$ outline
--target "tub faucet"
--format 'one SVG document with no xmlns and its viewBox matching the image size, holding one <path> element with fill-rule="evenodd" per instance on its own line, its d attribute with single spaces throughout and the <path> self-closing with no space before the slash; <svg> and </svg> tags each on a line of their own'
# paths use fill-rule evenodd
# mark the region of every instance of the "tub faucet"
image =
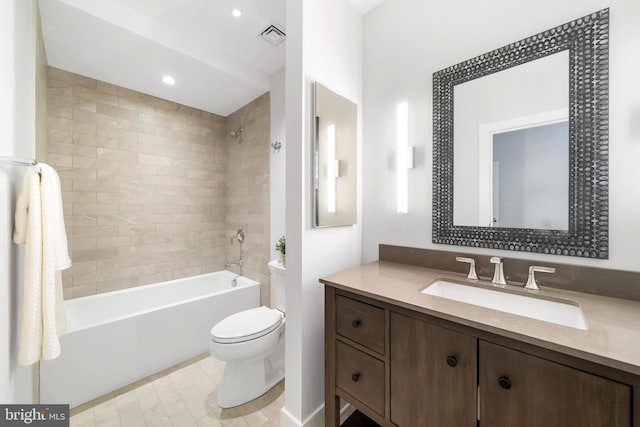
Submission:
<svg viewBox="0 0 640 427">
<path fill-rule="evenodd" d="M 507 285 L 505 278 L 503 269 L 503 265 L 502 258 L 494 256 L 490 258 L 490 263 L 495 264 L 494 277 L 493 275 L 492 283 L 496 285 Z"/>
<path fill-rule="evenodd" d="M 243 261 L 242 259 L 238 259 L 240 260 L 230 261 L 226 263 L 226 267 L 237 266 L 238 266 L 242 267 L 243 263 Z"/>
</svg>

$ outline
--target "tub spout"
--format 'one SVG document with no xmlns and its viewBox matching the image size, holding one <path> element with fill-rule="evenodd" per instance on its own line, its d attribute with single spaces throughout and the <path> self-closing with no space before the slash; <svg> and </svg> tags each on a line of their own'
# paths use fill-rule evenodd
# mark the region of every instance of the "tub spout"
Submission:
<svg viewBox="0 0 640 427">
<path fill-rule="evenodd" d="M 238 259 L 240 260 L 230 261 L 226 263 L 226 267 L 236 266 L 240 266 L 240 268 L 243 264 L 243 260 L 242 259 Z"/>
</svg>

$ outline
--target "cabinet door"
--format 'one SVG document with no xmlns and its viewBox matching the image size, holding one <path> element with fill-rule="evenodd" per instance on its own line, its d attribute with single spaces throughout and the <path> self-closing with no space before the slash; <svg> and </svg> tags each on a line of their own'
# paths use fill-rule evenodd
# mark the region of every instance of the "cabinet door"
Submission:
<svg viewBox="0 0 640 427">
<path fill-rule="evenodd" d="M 476 426 L 477 342 L 475 338 L 396 313 L 391 313 L 390 340 L 390 409 L 391 421 L 399 426 L 419 426 L 432 427 L 454 426 L 459 427 Z"/>
<path fill-rule="evenodd" d="M 510 349 L 486 342 L 480 341 L 480 356 L 479 360 L 480 380 L 480 426 L 509 427 L 515 426 L 532 427 L 631 427 L 631 391 L 629 386 L 625 385 Z"/>
</svg>

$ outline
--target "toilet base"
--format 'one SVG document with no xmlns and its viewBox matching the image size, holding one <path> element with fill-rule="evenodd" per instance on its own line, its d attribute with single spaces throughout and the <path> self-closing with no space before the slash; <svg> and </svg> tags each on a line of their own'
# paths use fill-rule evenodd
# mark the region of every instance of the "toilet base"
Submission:
<svg viewBox="0 0 640 427">
<path fill-rule="evenodd" d="M 250 401 L 264 394 L 284 378 L 284 339 L 281 339 L 276 349 L 267 357 L 258 359 L 248 360 L 228 361 L 225 366 L 222 380 L 217 392 L 217 403 L 220 408 L 229 408 L 241 405 Z"/>
</svg>

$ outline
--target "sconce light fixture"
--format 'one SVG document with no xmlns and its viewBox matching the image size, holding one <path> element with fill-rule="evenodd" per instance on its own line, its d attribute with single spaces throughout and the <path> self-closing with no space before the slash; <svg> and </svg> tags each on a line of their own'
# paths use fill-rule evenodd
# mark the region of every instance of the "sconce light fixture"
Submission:
<svg viewBox="0 0 640 427">
<path fill-rule="evenodd" d="M 396 144 L 396 159 L 397 187 L 397 213 L 408 213 L 408 162 L 410 157 L 413 164 L 413 149 L 409 150 L 408 143 L 408 104 L 405 100 L 397 105 L 397 115 L 396 119 L 397 123 Z"/>
<path fill-rule="evenodd" d="M 336 159 L 336 143 L 335 124 L 331 124 L 327 126 L 327 173 L 326 177 L 327 197 L 327 209 L 329 213 L 336 213 L 336 181 L 338 170 L 338 162 Z"/>
</svg>

